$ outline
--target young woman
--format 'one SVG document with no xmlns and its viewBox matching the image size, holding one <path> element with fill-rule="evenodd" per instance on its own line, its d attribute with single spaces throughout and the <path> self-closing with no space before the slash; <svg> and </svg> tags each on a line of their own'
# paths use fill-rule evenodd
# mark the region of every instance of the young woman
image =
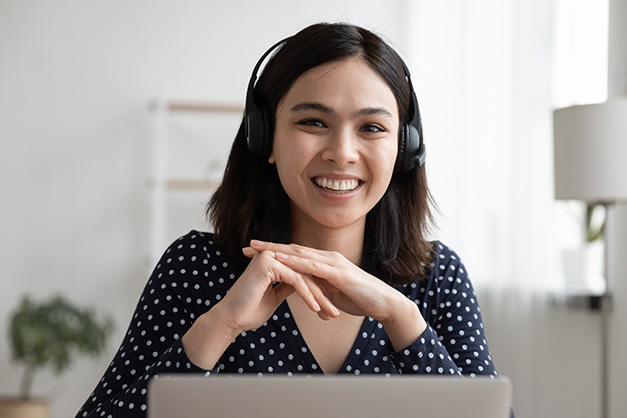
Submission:
<svg viewBox="0 0 627 418">
<path fill-rule="evenodd" d="M 379 37 L 364 29 L 346 24 L 315 24 L 272 47 L 266 55 L 273 54 L 257 80 L 261 58 L 251 77 L 244 118 L 234 142 L 222 183 L 207 206 L 215 233 L 190 232 L 168 248 L 149 279 L 121 347 L 104 376 L 77 416 L 143 416 L 146 412 L 146 392 L 149 379 L 159 373 L 202 373 L 209 377 L 217 373 L 348 374 L 409 374 L 496 375 L 484 334 L 478 303 L 463 265 L 455 253 L 439 242 L 430 242 L 424 237 L 430 216 L 419 111 L 408 70 L 398 54 Z"/>
</svg>

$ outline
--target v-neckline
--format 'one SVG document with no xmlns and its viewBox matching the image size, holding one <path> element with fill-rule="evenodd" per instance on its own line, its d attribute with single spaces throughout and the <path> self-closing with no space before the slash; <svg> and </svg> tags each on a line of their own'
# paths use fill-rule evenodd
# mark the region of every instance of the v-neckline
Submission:
<svg viewBox="0 0 627 418">
<path fill-rule="evenodd" d="M 325 374 L 304 338 L 297 324 L 292 311 L 286 299 L 280 304 L 286 323 L 286 328 L 290 335 L 294 350 L 300 358 L 306 368 L 308 373 Z M 358 334 L 340 368 L 336 374 L 354 370 L 356 365 L 360 363 L 362 357 L 365 353 L 368 346 L 372 340 L 371 336 L 377 323 L 372 318 L 365 316 L 361 325 Z M 355 354 L 358 349 L 360 354 Z M 295 329 L 296 334 L 292 333 Z M 305 347 L 305 351 L 301 350 Z"/>
</svg>

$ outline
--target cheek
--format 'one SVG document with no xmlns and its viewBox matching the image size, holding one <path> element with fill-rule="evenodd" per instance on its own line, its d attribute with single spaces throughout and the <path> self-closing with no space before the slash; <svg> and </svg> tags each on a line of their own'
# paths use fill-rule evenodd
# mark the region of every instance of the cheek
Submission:
<svg viewBox="0 0 627 418">
<path fill-rule="evenodd" d="M 296 131 L 286 135 L 276 136 L 273 143 L 273 155 L 279 170 L 287 170 L 290 166 L 292 169 L 303 166 L 315 156 L 318 151 L 316 147 L 316 142 L 302 133 Z"/>
<path fill-rule="evenodd" d="M 394 142 L 394 145 L 378 153 L 372 161 L 371 169 L 378 174 L 376 177 L 376 192 L 381 198 L 389 186 L 393 175 L 396 161 L 397 149 L 397 142 Z"/>
<path fill-rule="evenodd" d="M 304 181 L 303 178 L 307 164 L 311 159 L 310 150 L 306 147 L 296 138 L 290 138 L 289 143 L 282 141 L 275 141 L 275 151 L 273 154 L 274 162 L 283 188 L 289 195 L 292 190 Z"/>
<path fill-rule="evenodd" d="M 398 149 L 398 141 L 390 141 L 386 146 L 378 149 L 373 154 L 372 162 L 377 172 L 381 173 L 382 176 L 388 179 L 390 179 L 393 173 L 396 161 Z"/>
</svg>

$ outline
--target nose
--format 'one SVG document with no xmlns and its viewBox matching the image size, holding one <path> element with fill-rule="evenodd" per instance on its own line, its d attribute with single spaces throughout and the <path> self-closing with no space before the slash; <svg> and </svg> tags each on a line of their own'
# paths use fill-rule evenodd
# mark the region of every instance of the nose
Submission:
<svg viewBox="0 0 627 418">
<path fill-rule="evenodd" d="M 337 132 L 332 133 L 328 136 L 323 150 L 322 151 L 321 156 L 324 161 L 335 163 L 336 165 L 341 167 L 354 164 L 359 160 L 358 137 L 348 129 L 344 129 Z"/>
</svg>

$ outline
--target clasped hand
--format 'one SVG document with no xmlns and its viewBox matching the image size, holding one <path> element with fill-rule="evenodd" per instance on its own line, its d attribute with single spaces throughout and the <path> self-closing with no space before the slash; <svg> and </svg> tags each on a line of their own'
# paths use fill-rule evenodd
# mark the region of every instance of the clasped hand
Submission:
<svg viewBox="0 0 627 418">
<path fill-rule="evenodd" d="M 253 240 L 242 252 L 253 260 L 221 303 L 223 309 L 228 307 L 229 315 L 233 322 L 232 327 L 241 331 L 257 328 L 267 320 L 286 297 L 295 292 L 300 296 L 312 311 L 316 312 L 321 319 L 328 320 L 339 316 L 341 311 L 352 315 L 369 316 L 383 324 L 393 321 L 398 310 L 399 302 L 408 301 L 402 294 L 352 263 L 339 253 L 319 250 L 293 244 L 287 245 Z"/>
</svg>

